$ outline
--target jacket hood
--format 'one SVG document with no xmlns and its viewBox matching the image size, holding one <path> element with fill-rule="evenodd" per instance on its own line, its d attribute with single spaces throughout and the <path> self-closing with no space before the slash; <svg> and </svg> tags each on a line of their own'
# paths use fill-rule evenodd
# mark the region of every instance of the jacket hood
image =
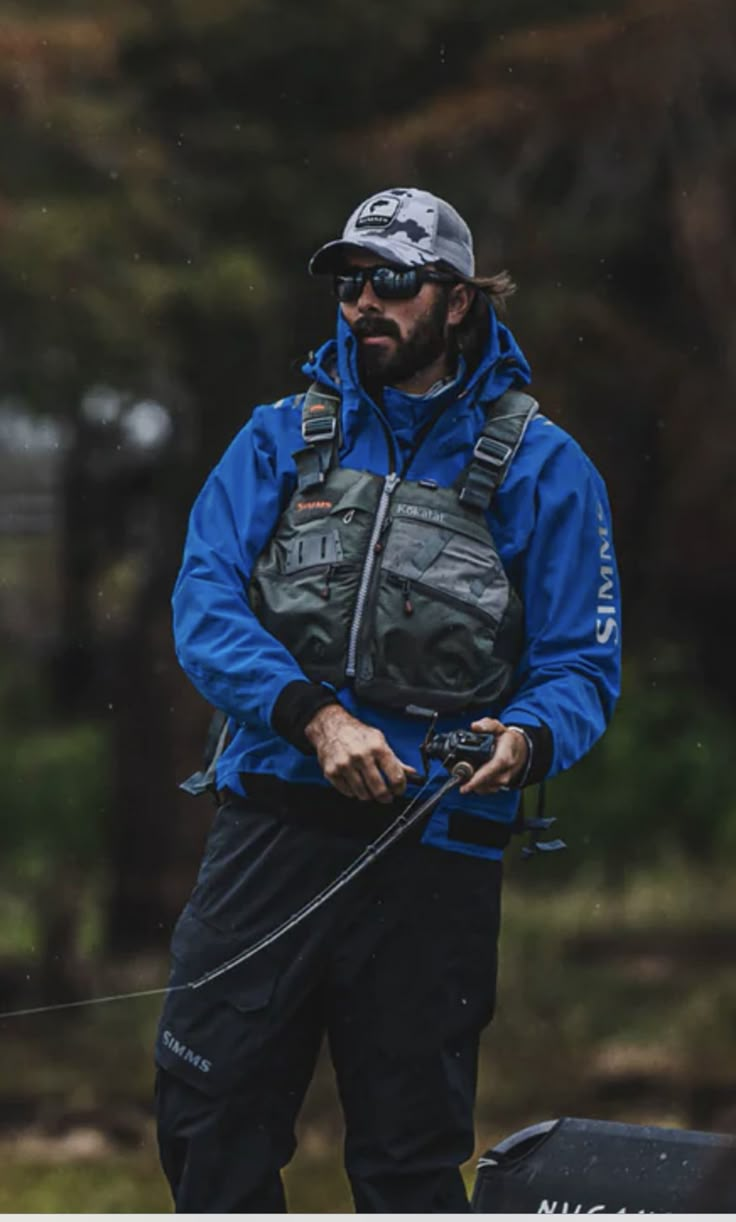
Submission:
<svg viewBox="0 0 736 1222">
<path fill-rule="evenodd" d="M 473 369 L 460 369 L 461 386 L 456 388 L 456 393 L 463 396 L 472 390 L 474 398 L 495 399 L 511 387 L 521 388 L 531 382 L 531 369 L 512 332 L 499 321 L 492 307 L 488 302 L 489 322 L 488 337 L 479 361 Z M 338 308 L 336 338 L 328 341 L 317 350 L 302 367 L 304 373 L 309 379 L 328 386 L 339 387 L 344 398 L 363 398 L 368 396 L 360 381 L 357 366 L 356 342 L 349 326 Z"/>
</svg>

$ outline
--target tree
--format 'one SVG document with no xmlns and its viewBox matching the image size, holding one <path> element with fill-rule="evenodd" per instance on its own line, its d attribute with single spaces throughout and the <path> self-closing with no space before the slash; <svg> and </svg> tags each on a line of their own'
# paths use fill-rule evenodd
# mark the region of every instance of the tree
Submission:
<svg viewBox="0 0 736 1222">
<path fill-rule="evenodd" d="M 733 565 L 724 561 L 723 548 L 736 526 L 730 455 L 736 440 L 731 400 L 736 390 L 736 332 L 732 304 L 736 287 L 736 233 L 731 198 L 736 172 L 736 115 L 733 64 L 736 51 L 736 18 L 728 0 L 709 0 L 696 7 L 683 0 L 633 0 L 621 10 L 550 24 L 530 24 L 503 39 L 491 36 L 480 46 L 468 81 L 391 124 L 378 123 L 364 138 L 375 156 L 383 149 L 393 177 L 408 173 L 452 196 L 455 182 L 462 182 L 467 213 L 477 234 L 482 266 L 508 263 L 523 288 L 511 314 L 523 318 L 523 339 L 533 358 L 546 410 L 573 430 L 604 471 L 611 488 L 626 592 L 628 646 L 675 638 L 691 658 L 693 677 L 702 666 L 709 682 L 733 700 L 735 659 L 727 626 L 736 591 Z"/>
</svg>

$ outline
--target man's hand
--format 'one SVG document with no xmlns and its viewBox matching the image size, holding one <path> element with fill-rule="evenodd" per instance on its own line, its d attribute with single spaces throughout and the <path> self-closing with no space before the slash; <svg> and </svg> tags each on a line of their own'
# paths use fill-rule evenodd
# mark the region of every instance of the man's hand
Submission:
<svg viewBox="0 0 736 1222">
<path fill-rule="evenodd" d="M 490 761 L 479 768 L 468 782 L 459 789 L 460 794 L 490 794 L 509 787 L 522 775 L 528 761 L 528 747 L 525 737 L 517 730 L 507 729 L 499 720 L 484 718 L 472 723 L 471 730 L 495 734 L 495 751 Z"/>
<path fill-rule="evenodd" d="M 359 721 L 338 704 L 331 704 L 320 709 L 305 727 L 305 735 L 316 751 L 319 764 L 326 778 L 338 791 L 346 796 L 364 801 L 371 800 L 388 803 L 405 791 L 408 776 L 417 775 L 415 769 L 402 763 L 390 748 L 383 734 L 378 730 Z"/>
</svg>

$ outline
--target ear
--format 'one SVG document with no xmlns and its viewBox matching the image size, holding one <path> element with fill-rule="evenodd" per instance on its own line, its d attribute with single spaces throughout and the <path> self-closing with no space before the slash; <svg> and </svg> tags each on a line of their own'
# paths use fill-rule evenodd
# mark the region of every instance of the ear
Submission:
<svg viewBox="0 0 736 1222">
<path fill-rule="evenodd" d="M 447 321 L 448 326 L 455 327 L 462 322 L 471 306 L 476 293 L 475 288 L 465 283 L 458 283 L 452 287 L 448 296 Z"/>
</svg>

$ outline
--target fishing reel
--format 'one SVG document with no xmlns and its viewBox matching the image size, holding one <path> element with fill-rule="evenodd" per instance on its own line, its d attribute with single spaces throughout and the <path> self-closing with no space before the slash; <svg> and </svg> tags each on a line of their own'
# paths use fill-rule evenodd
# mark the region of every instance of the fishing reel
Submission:
<svg viewBox="0 0 736 1222">
<path fill-rule="evenodd" d="M 430 729 L 420 749 L 426 773 L 430 760 L 440 760 L 448 772 L 455 773 L 459 765 L 464 765 L 463 771 L 470 769 L 470 776 L 491 759 L 495 750 L 495 736 L 490 733 L 481 733 L 463 729 L 458 729 L 443 733 L 435 733 Z"/>
<path fill-rule="evenodd" d="M 465 729 L 457 729 L 442 733 L 436 733 L 435 728 L 439 713 L 432 710 L 420 709 L 411 705 L 408 711 L 417 715 L 430 717 L 430 723 L 420 750 L 425 778 L 428 774 L 430 760 L 440 760 L 448 772 L 466 781 L 483 765 L 491 759 L 495 750 L 495 736 L 490 733 L 481 733 Z"/>
<path fill-rule="evenodd" d="M 495 751 L 496 739 L 495 734 L 458 729 L 438 734 L 435 729 L 438 718 L 436 711 L 408 705 L 406 711 L 412 715 L 429 718 L 429 726 L 420 750 L 424 774 L 423 781 L 427 779 L 430 760 L 440 760 L 449 773 L 464 783 L 470 780 L 474 773 L 492 758 Z M 566 848 L 565 842 L 560 839 L 545 841 L 539 840 L 539 833 L 549 830 L 556 821 L 555 817 L 545 816 L 545 787 L 543 783 L 539 786 L 536 815 L 530 818 L 523 815 L 523 803 L 519 804 L 517 815 L 513 825 L 513 835 L 528 834 L 528 842 L 520 851 L 524 859 Z"/>
</svg>

